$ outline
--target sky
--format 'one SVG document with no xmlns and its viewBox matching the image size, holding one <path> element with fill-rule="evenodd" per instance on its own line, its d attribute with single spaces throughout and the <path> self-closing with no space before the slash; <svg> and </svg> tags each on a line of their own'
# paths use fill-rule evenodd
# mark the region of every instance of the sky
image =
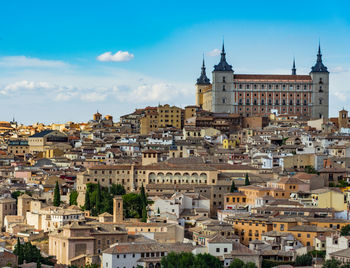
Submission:
<svg viewBox="0 0 350 268">
<path fill-rule="evenodd" d="M 224 39 L 228 62 L 232 65 L 235 73 L 290 74 L 294 56 L 298 74 L 308 74 L 316 60 L 317 48 L 320 40 L 324 63 L 330 71 L 330 116 L 336 116 L 340 108 L 350 109 L 350 1 L 254 1 L 151 1 L 96 1 L 36 0 L 32 1 L 0 0 L 0 121 L 10 121 L 14 116 L 18 123 L 29 124 L 39 122 L 48 123 L 87 122 L 97 110 L 104 115 L 112 115 L 117 122 L 121 115 L 133 112 L 137 108 L 167 103 L 183 107 L 195 103 L 195 82 L 199 75 L 203 54 L 205 58 L 209 79 L 214 65 L 219 61 L 218 51 Z"/>
</svg>

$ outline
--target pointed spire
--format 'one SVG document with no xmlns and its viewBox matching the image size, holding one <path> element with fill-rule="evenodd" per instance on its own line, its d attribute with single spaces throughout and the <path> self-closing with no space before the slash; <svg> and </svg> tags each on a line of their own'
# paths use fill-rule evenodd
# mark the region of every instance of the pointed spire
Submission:
<svg viewBox="0 0 350 268">
<path fill-rule="evenodd" d="M 233 71 L 232 68 L 232 66 L 227 63 L 226 59 L 226 55 L 224 45 L 224 40 L 222 46 L 221 58 L 219 64 L 215 65 L 214 67 L 214 71 Z"/>
<path fill-rule="evenodd" d="M 292 75 L 296 75 L 296 71 L 295 62 L 295 58 L 293 58 L 293 64 L 292 71 Z"/>
<path fill-rule="evenodd" d="M 206 74 L 206 70 L 204 56 L 204 52 L 203 54 L 203 60 L 201 70 L 201 74 L 199 78 L 197 80 L 197 84 L 201 84 L 203 85 L 210 84 L 210 80 L 207 78 Z"/>
<path fill-rule="evenodd" d="M 319 42 L 318 51 L 316 64 L 311 68 L 311 72 L 328 72 L 326 65 L 325 67 L 322 61 L 322 56 L 321 51 L 320 40 Z"/>
<path fill-rule="evenodd" d="M 319 44 L 317 58 L 317 62 L 322 62 L 322 56 L 321 51 L 320 42 L 319 40 Z"/>
</svg>

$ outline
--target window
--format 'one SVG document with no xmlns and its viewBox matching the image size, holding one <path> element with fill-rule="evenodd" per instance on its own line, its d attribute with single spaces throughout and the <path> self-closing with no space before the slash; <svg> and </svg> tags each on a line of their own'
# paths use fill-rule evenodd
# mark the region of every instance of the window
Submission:
<svg viewBox="0 0 350 268">
<path fill-rule="evenodd" d="M 223 83 L 227 82 L 225 80 L 225 76 L 223 76 Z"/>
<path fill-rule="evenodd" d="M 322 101 L 323 102 L 321 97 L 319 100 L 319 104 L 322 105 Z"/>
<path fill-rule="evenodd" d="M 222 101 L 223 104 L 227 103 L 226 102 L 226 98 L 223 98 Z"/>
<path fill-rule="evenodd" d="M 216 252 L 220 253 L 218 252 L 220 252 L 220 248 L 216 248 Z"/>
<path fill-rule="evenodd" d="M 224 252 L 228 252 L 228 249 L 226 248 L 224 248 Z"/>
<path fill-rule="evenodd" d="M 226 89 L 225 90 L 225 86 L 224 84 L 222 90 L 225 91 Z"/>
</svg>

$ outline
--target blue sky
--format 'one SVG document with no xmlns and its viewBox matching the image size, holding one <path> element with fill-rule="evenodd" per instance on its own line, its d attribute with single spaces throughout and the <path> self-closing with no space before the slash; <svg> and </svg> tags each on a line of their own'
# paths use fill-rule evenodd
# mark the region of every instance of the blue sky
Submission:
<svg viewBox="0 0 350 268">
<path fill-rule="evenodd" d="M 306 75 L 316 60 L 317 46 L 320 38 L 325 63 L 331 71 L 330 98 L 330 113 L 333 117 L 344 106 L 349 110 L 350 88 L 350 5 L 347 1 L 183 1 L 13 1 L 0 1 L 0 120 L 9 120 L 14 115 L 20 123 L 82 121 L 87 121 L 98 108 L 103 114 L 110 114 L 116 117 L 131 112 L 137 107 L 168 103 L 184 107 L 195 102 L 194 83 L 199 74 L 202 55 L 205 55 L 208 75 L 211 79 L 212 66 L 218 61 L 216 50 L 220 48 L 224 36 L 227 56 L 236 73 L 289 73 L 293 57 L 296 57 L 297 73 Z"/>
</svg>

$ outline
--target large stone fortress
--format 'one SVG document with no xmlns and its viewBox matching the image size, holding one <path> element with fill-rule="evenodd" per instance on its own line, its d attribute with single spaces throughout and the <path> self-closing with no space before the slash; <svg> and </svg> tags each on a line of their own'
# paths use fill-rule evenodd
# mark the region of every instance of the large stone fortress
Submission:
<svg viewBox="0 0 350 268">
<path fill-rule="evenodd" d="M 321 50 L 319 45 L 316 64 L 311 69 L 310 75 L 297 75 L 294 61 L 291 75 L 274 75 L 235 74 L 232 66 L 227 63 L 225 50 L 223 44 L 222 49 L 220 62 L 215 66 L 212 75 L 212 84 L 207 77 L 205 69 L 204 60 L 200 77 L 197 79 L 196 88 L 196 105 L 206 110 L 218 113 L 235 113 L 244 116 L 262 116 L 271 112 L 271 110 L 277 110 L 279 114 L 287 114 L 314 119 L 321 118 L 328 118 L 329 104 L 329 73 L 326 66 L 323 64 Z"/>
</svg>

